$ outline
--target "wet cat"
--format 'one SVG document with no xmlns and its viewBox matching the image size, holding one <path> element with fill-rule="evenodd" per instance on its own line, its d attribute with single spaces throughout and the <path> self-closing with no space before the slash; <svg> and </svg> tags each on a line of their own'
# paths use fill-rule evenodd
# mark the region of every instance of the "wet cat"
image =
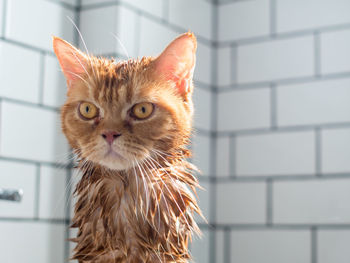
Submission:
<svg viewBox="0 0 350 263">
<path fill-rule="evenodd" d="M 192 100 L 193 85 L 192 78 L 195 65 L 196 39 L 192 33 L 185 33 L 177 38 L 156 58 L 146 57 L 124 61 L 94 57 L 77 49 L 60 38 L 54 37 L 53 46 L 66 80 L 68 88 L 66 101 L 61 110 L 62 129 L 79 160 L 78 168 L 82 171 L 82 177 L 75 190 L 77 200 L 72 226 L 78 228 L 78 236 L 72 240 L 77 242 L 73 257 L 80 262 L 147 262 L 151 263 L 164 262 L 187 262 L 190 257 L 188 246 L 194 232 L 200 233 L 193 216 L 194 212 L 201 214 L 194 195 L 198 182 L 193 173 L 196 168 L 185 159 L 191 156 L 187 147 L 192 130 L 193 105 Z"/>
</svg>

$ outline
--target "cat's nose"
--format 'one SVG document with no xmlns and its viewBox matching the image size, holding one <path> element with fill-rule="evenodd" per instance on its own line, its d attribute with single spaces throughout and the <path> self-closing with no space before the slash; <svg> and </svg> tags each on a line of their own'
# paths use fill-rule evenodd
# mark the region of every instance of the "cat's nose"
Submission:
<svg viewBox="0 0 350 263">
<path fill-rule="evenodd" d="M 121 134 L 113 131 L 106 131 L 101 134 L 101 135 L 108 143 L 109 144 L 111 145 L 115 139 L 119 137 L 120 135 L 121 137 Z"/>
</svg>

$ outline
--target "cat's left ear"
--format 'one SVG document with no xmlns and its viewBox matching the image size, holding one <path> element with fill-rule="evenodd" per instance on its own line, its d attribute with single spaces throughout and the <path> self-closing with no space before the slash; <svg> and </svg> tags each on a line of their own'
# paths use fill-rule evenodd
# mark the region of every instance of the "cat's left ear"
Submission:
<svg viewBox="0 0 350 263">
<path fill-rule="evenodd" d="M 176 85 L 178 91 L 182 96 L 187 97 L 187 95 L 192 93 L 192 88 L 193 86 L 192 81 L 194 69 L 195 68 L 197 43 L 196 38 L 193 33 L 185 33 L 177 38 L 171 42 L 163 52 L 156 58 L 155 63 L 155 69 L 156 73 L 162 75 L 167 80 L 173 81 Z"/>
<path fill-rule="evenodd" d="M 67 81 L 68 88 L 70 88 L 86 73 L 88 66 L 88 57 L 82 52 L 67 42 L 62 39 L 57 37 L 53 37 L 53 48 L 65 77 Z"/>
</svg>

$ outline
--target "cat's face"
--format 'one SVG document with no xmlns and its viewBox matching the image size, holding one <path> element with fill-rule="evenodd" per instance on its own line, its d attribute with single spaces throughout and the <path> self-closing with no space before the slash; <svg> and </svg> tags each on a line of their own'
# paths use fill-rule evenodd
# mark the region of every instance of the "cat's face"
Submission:
<svg viewBox="0 0 350 263">
<path fill-rule="evenodd" d="M 159 154 L 163 154 L 187 143 L 191 130 L 192 115 L 193 109 L 191 97 L 193 88 L 192 81 L 192 76 L 195 60 L 196 40 L 192 34 L 184 34 L 172 42 L 158 58 L 148 58 L 119 62 L 87 56 L 62 40 L 54 37 L 54 49 L 67 80 L 68 85 L 67 100 L 62 109 L 62 128 L 71 146 L 85 159 L 104 166 L 113 170 L 125 170 L 135 166 L 137 162 L 142 162 Z"/>
</svg>

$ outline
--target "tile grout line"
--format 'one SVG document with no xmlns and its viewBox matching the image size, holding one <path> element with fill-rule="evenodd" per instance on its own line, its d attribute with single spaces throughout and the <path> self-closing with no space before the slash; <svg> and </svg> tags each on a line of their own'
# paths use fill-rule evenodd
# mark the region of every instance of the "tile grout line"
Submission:
<svg viewBox="0 0 350 263">
<path fill-rule="evenodd" d="M 231 76 L 230 80 L 233 85 L 235 85 L 237 82 L 237 74 L 238 56 L 238 45 L 236 44 L 234 44 L 230 46 L 230 70 Z"/>
<path fill-rule="evenodd" d="M 138 13 L 137 14 L 135 30 L 135 40 L 136 44 L 134 48 L 135 48 L 135 53 L 138 57 L 140 54 L 140 48 L 141 42 L 140 44 L 141 34 L 142 27 L 141 22 L 141 18 L 142 14 L 140 12 Z"/>
<path fill-rule="evenodd" d="M 266 181 L 266 222 L 267 226 L 272 226 L 273 224 L 273 180 L 270 178 L 269 177 Z"/>
<path fill-rule="evenodd" d="M 311 263 L 317 263 L 318 261 L 317 253 L 318 251 L 318 244 L 317 240 L 318 232 L 318 228 L 316 226 L 312 226 L 311 229 L 311 259 Z"/>
<path fill-rule="evenodd" d="M 230 228 L 224 228 L 224 259 L 224 263 L 228 263 L 231 262 L 231 232 Z"/>
<path fill-rule="evenodd" d="M 217 68 L 218 64 L 218 51 L 216 46 L 211 46 L 210 52 L 211 54 L 211 64 L 216 66 L 211 68 L 211 84 L 213 85 L 211 89 L 211 105 L 212 109 L 210 117 L 211 117 L 211 127 L 212 131 L 210 143 L 211 154 L 210 173 L 210 177 L 215 180 L 216 174 L 216 169 L 217 161 L 216 163 L 217 149 L 217 137 L 216 133 L 217 129 L 217 106 L 218 93 L 215 87 L 216 87 L 218 74 Z M 211 197 L 209 205 L 209 222 L 216 222 L 216 205 L 217 201 L 216 190 L 217 192 L 216 185 L 211 182 L 209 185 L 210 189 L 209 193 Z M 218 0 L 214 0 L 214 4 L 212 6 L 211 37 L 216 40 L 218 37 L 218 8 L 216 4 Z M 209 262 L 216 262 L 216 234 L 215 230 L 211 230 L 209 238 Z"/>
</svg>

